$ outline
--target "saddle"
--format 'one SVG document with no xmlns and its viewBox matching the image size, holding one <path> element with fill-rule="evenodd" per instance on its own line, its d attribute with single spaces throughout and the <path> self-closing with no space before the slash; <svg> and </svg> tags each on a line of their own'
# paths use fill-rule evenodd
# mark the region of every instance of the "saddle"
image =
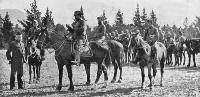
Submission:
<svg viewBox="0 0 200 97">
<path fill-rule="evenodd" d="M 83 57 L 89 57 L 93 56 L 93 54 L 89 44 L 90 43 L 86 41 L 82 43 L 81 43 L 79 47 L 80 56 Z M 77 46 L 76 48 L 77 42 L 74 42 L 73 47 L 72 45 L 73 49 L 73 54 L 76 50 L 77 52 Z"/>
<path fill-rule="evenodd" d="M 97 39 L 96 43 L 103 48 L 108 50 L 109 48 L 109 47 L 106 40 L 100 40 L 102 39 L 98 40 Z"/>
</svg>

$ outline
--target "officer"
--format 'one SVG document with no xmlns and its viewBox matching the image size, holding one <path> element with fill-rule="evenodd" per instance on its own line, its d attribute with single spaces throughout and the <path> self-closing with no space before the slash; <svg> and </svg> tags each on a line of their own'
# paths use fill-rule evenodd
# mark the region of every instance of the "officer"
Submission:
<svg viewBox="0 0 200 97">
<path fill-rule="evenodd" d="M 105 26 L 103 23 L 102 17 L 97 17 L 98 23 L 97 29 L 96 36 L 98 42 L 103 42 L 101 41 L 105 40 L 106 27 Z"/>
<path fill-rule="evenodd" d="M 18 31 L 15 37 L 15 40 L 10 43 L 9 46 L 9 47 L 6 53 L 6 56 L 9 61 L 10 65 L 11 63 L 11 68 L 10 83 L 10 89 L 12 90 L 15 86 L 15 75 L 17 72 L 18 88 L 19 89 L 23 89 L 23 83 L 22 79 L 23 73 L 23 63 L 26 62 L 25 57 L 25 50 L 24 45 L 22 41 L 23 38 L 21 33 L 19 32 Z M 12 57 L 11 55 L 12 52 Z"/>
<path fill-rule="evenodd" d="M 75 19 L 73 23 L 72 22 L 72 27 L 66 24 L 66 26 L 70 32 L 72 32 L 74 36 L 75 41 L 77 41 L 76 48 L 77 46 L 77 51 L 75 51 L 75 61 L 71 61 L 72 63 L 78 66 L 80 66 L 80 47 L 83 43 L 84 39 L 85 41 L 87 37 L 86 34 L 86 22 L 83 15 L 83 12 L 79 11 L 75 11 L 74 14 Z"/>
</svg>

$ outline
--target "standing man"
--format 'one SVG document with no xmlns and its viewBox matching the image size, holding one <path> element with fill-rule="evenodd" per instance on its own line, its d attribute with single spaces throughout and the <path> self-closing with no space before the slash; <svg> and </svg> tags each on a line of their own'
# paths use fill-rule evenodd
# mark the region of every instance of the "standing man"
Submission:
<svg viewBox="0 0 200 97">
<path fill-rule="evenodd" d="M 25 50 L 24 45 L 22 41 L 23 38 L 21 33 L 19 32 L 18 31 L 15 37 L 15 40 L 11 42 L 8 49 L 6 53 L 6 56 L 9 61 L 10 65 L 11 63 L 11 68 L 10 83 L 10 89 L 12 90 L 15 86 L 15 76 L 17 72 L 18 88 L 19 89 L 23 89 L 23 83 L 22 79 L 23 73 L 23 63 L 26 62 L 25 57 Z M 12 52 L 12 57 L 11 55 Z"/>
<path fill-rule="evenodd" d="M 66 24 L 66 26 L 68 29 L 73 35 L 74 40 L 77 41 L 76 48 L 77 46 L 77 51 L 75 51 L 75 61 L 71 61 L 72 63 L 78 66 L 80 66 L 80 46 L 83 45 L 83 41 L 85 41 L 87 37 L 86 34 L 86 22 L 84 18 L 83 13 L 80 11 L 75 11 L 74 13 L 75 21 L 72 23 L 72 27 Z"/>
</svg>

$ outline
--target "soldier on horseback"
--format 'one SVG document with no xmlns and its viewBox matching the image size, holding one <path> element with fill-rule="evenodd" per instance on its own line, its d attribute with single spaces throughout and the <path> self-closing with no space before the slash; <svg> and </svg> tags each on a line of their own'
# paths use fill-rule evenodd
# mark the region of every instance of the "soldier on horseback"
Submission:
<svg viewBox="0 0 200 97">
<path fill-rule="evenodd" d="M 156 52 L 156 50 L 155 45 L 154 45 L 157 40 L 158 40 L 159 36 L 158 29 L 154 27 L 151 21 L 149 20 L 147 21 L 148 27 L 145 31 L 144 40 L 148 42 L 147 43 L 151 46 L 151 52 Z M 151 53 L 151 55 L 154 59 L 155 54 L 153 53 Z"/>
<path fill-rule="evenodd" d="M 105 40 L 106 27 L 105 26 L 103 23 L 102 17 L 97 17 L 98 22 L 97 31 L 95 34 L 97 35 L 95 35 L 96 37 L 98 42 L 103 42 L 103 40 Z"/>
<path fill-rule="evenodd" d="M 77 65 L 80 66 L 80 47 L 86 39 L 87 38 L 86 35 L 86 22 L 83 15 L 83 12 L 79 11 L 75 11 L 74 14 L 74 18 L 75 16 L 74 22 L 70 25 L 72 25 L 72 27 L 66 24 L 66 26 L 71 33 L 72 31 L 73 37 L 73 38 L 76 42 L 76 46 L 75 57 L 75 61 L 71 61 L 72 63 Z"/>
</svg>

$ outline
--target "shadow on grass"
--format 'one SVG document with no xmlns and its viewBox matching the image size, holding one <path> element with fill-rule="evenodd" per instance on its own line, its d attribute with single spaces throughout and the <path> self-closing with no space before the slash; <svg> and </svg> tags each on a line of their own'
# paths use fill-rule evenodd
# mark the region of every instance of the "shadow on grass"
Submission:
<svg viewBox="0 0 200 97">
<path fill-rule="evenodd" d="M 169 67 L 165 69 L 168 70 L 176 70 L 183 71 L 187 71 L 187 73 L 198 72 L 200 72 L 200 67 L 188 67 L 190 68 L 186 67 Z"/>
<path fill-rule="evenodd" d="M 76 90 L 72 92 L 70 91 L 45 91 L 33 92 L 29 91 L 21 93 L 9 95 L 7 95 L 12 97 L 16 96 L 48 96 L 56 94 L 60 95 L 64 94 L 62 95 L 66 95 L 70 93 L 77 93 L 87 91 L 92 91 L 89 89 L 82 90 L 78 89 L 80 90 Z M 106 91 L 104 92 L 100 92 L 102 91 L 98 92 L 93 91 L 89 93 L 87 93 L 86 92 L 85 97 L 92 96 L 102 96 L 112 94 L 119 93 L 123 95 L 130 95 L 133 90 L 137 90 L 141 89 L 140 87 L 136 87 L 134 88 L 119 88 L 111 90 Z"/>
</svg>

